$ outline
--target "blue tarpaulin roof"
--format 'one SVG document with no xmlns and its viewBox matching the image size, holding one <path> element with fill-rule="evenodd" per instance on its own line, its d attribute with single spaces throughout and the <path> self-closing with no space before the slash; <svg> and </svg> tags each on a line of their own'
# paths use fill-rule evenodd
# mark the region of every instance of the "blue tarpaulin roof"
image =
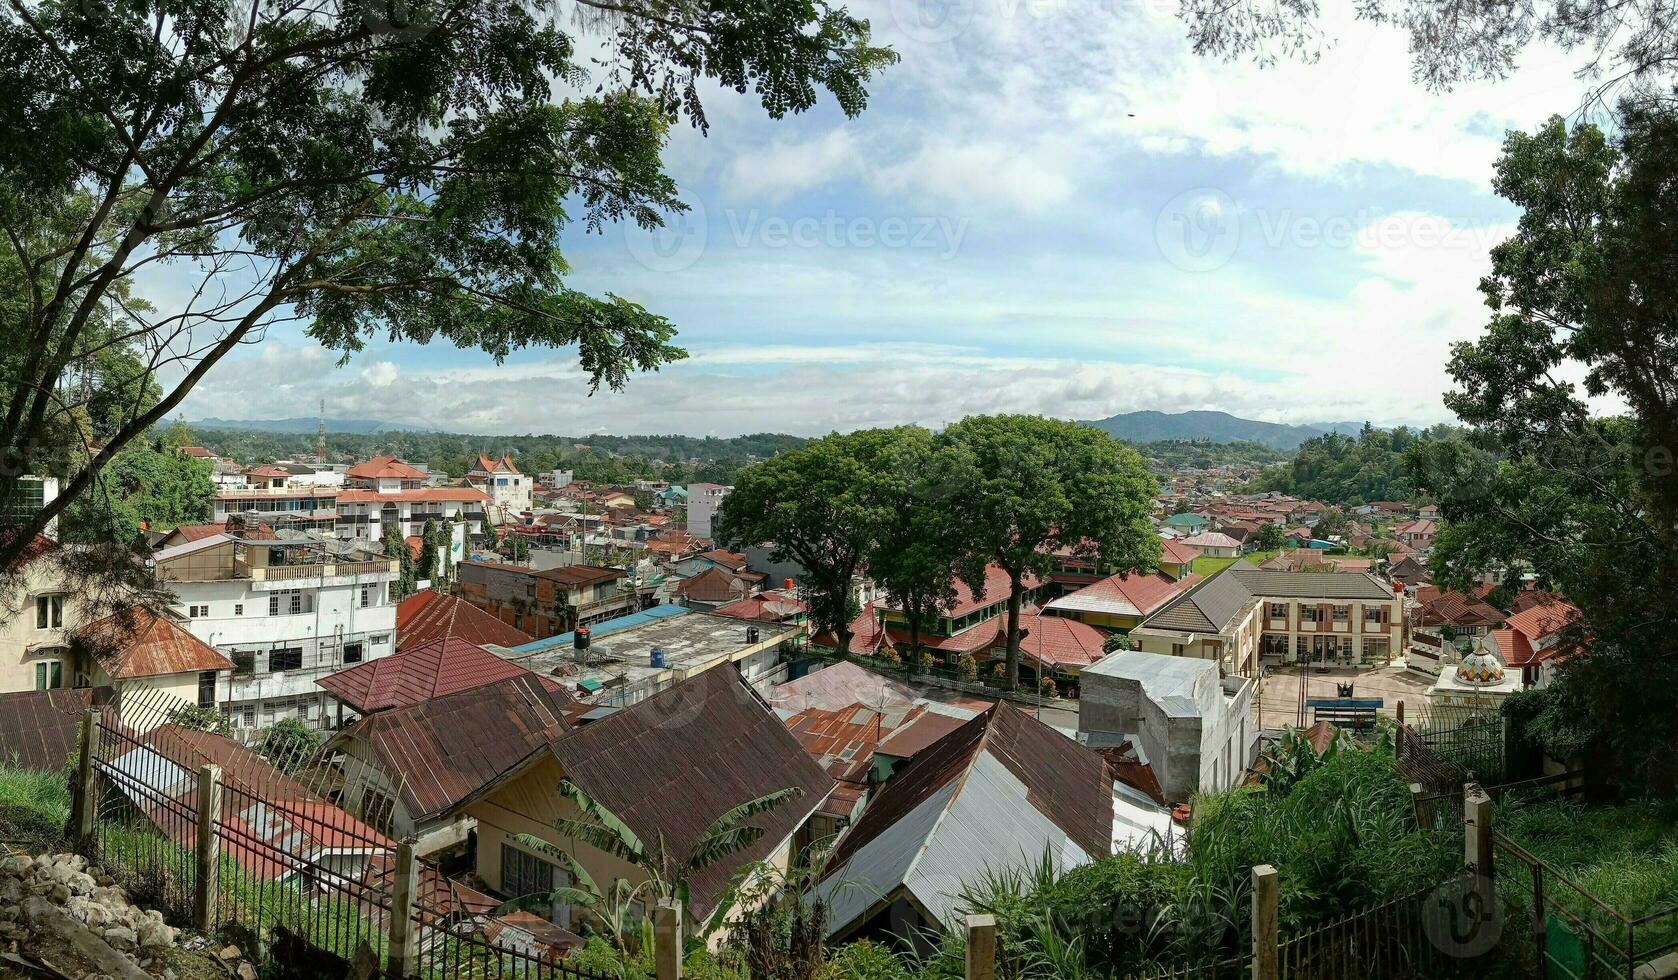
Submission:
<svg viewBox="0 0 1678 980">
<path fill-rule="evenodd" d="M 592 637 L 599 637 L 659 620 L 687 614 L 691 611 L 688 607 L 670 604 L 662 604 L 634 613 L 601 622 L 587 627 Z M 515 652 L 527 655 L 539 653 L 560 647 L 569 647 L 573 644 L 574 632 L 568 632 L 511 648 Z"/>
</svg>

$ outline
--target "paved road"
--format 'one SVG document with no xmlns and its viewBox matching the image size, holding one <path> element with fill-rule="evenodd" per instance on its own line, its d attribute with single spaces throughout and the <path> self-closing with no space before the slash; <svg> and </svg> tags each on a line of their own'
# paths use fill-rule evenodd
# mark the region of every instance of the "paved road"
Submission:
<svg viewBox="0 0 1678 980">
<path fill-rule="evenodd" d="M 1335 684 L 1353 683 L 1355 696 L 1361 698 L 1382 698 L 1385 702 L 1381 714 L 1394 715 L 1399 701 L 1407 702 L 1406 713 L 1412 716 L 1421 709 L 1432 678 L 1402 666 L 1357 669 L 1335 669 L 1322 673 L 1312 670 L 1305 678 L 1308 697 L 1331 698 L 1337 695 Z M 1263 680 L 1258 696 L 1261 728 L 1277 728 L 1298 723 L 1298 706 L 1301 677 L 1298 668 L 1285 671 L 1276 670 Z"/>
</svg>

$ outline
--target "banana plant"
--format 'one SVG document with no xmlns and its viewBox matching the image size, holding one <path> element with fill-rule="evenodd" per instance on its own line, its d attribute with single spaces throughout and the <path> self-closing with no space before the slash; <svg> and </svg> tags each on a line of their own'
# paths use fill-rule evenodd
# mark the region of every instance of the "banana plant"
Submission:
<svg viewBox="0 0 1678 980">
<path fill-rule="evenodd" d="M 589 919 L 621 951 L 628 951 L 628 939 L 637 932 L 635 909 L 673 900 L 686 907 L 689 900 L 689 879 L 702 870 L 756 844 L 766 832 L 748 821 L 804 794 L 797 786 L 779 790 L 738 805 L 714 820 L 685 855 L 673 855 L 661 831 L 649 846 L 626 822 L 571 781 L 561 779 L 559 794 L 575 806 L 580 816 L 558 818 L 553 826 L 557 836 L 583 843 L 634 865 L 646 877 L 636 885 L 619 878 L 603 891 L 573 854 L 534 835 L 515 835 L 517 843 L 552 857 L 571 875 L 572 885 L 514 898 L 492 912 L 545 909 L 566 903 L 589 913 Z M 708 935 L 721 925 L 740 892 L 741 875 L 736 875 L 700 935 Z"/>
</svg>

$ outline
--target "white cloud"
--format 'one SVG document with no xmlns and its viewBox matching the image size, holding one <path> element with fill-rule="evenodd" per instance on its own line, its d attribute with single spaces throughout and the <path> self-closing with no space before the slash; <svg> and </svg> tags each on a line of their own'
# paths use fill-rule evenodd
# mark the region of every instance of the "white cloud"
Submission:
<svg viewBox="0 0 1678 980">
<path fill-rule="evenodd" d="M 360 372 L 361 379 L 367 384 L 375 388 L 386 388 L 392 385 L 398 378 L 399 370 L 396 364 L 387 360 L 382 360 L 369 365 Z"/>
</svg>

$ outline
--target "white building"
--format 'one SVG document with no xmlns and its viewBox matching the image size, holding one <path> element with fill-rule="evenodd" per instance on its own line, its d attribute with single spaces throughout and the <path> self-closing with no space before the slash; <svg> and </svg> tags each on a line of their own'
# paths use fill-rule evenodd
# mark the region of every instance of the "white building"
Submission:
<svg viewBox="0 0 1678 980">
<path fill-rule="evenodd" d="M 233 661 L 234 669 L 226 689 L 219 692 L 219 706 L 237 727 L 264 727 L 291 716 L 322 728 L 335 716 L 336 701 L 315 685 L 316 678 L 351 665 L 393 653 L 397 605 L 390 600 L 390 587 L 398 572 L 398 563 L 357 544 L 347 544 L 320 533 L 278 533 L 261 526 L 245 529 L 234 529 L 156 552 L 153 563 L 160 583 L 175 594 L 175 606 L 190 633 Z"/>
<path fill-rule="evenodd" d="M 1169 803 L 1186 802 L 1195 792 L 1218 792 L 1238 784 L 1256 755 L 1259 732 L 1252 716 L 1253 679 L 1235 676 L 1221 677 L 1218 661 L 1126 650 L 1111 655 L 1080 671 L 1079 738 L 1094 747 L 1131 743 L 1141 761 L 1151 766 Z"/>
<path fill-rule="evenodd" d="M 708 482 L 688 485 L 687 512 L 687 529 L 690 534 L 699 537 L 709 538 L 713 536 L 713 522 L 723 500 L 733 488 Z"/>
<path fill-rule="evenodd" d="M 505 454 L 497 461 L 480 454 L 473 469 L 467 476 L 469 484 L 485 493 L 488 497 L 487 514 L 493 524 L 521 523 L 521 515 L 533 510 L 532 494 L 534 480 L 520 472 L 514 463 Z"/>
<path fill-rule="evenodd" d="M 428 520 L 440 525 L 446 520 L 454 525 L 448 560 L 453 564 L 465 559 L 472 535 L 483 533 L 488 495 L 475 487 L 427 486 L 428 473 L 389 456 L 380 456 L 348 468 L 345 489 L 336 495 L 336 533 L 342 539 L 376 544 L 382 541 L 386 528 L 394 524 L 411 545 L 416 543 Z M 422 569 L 419 577 L 430 578 L 435 571 Z"/>
</svg>

